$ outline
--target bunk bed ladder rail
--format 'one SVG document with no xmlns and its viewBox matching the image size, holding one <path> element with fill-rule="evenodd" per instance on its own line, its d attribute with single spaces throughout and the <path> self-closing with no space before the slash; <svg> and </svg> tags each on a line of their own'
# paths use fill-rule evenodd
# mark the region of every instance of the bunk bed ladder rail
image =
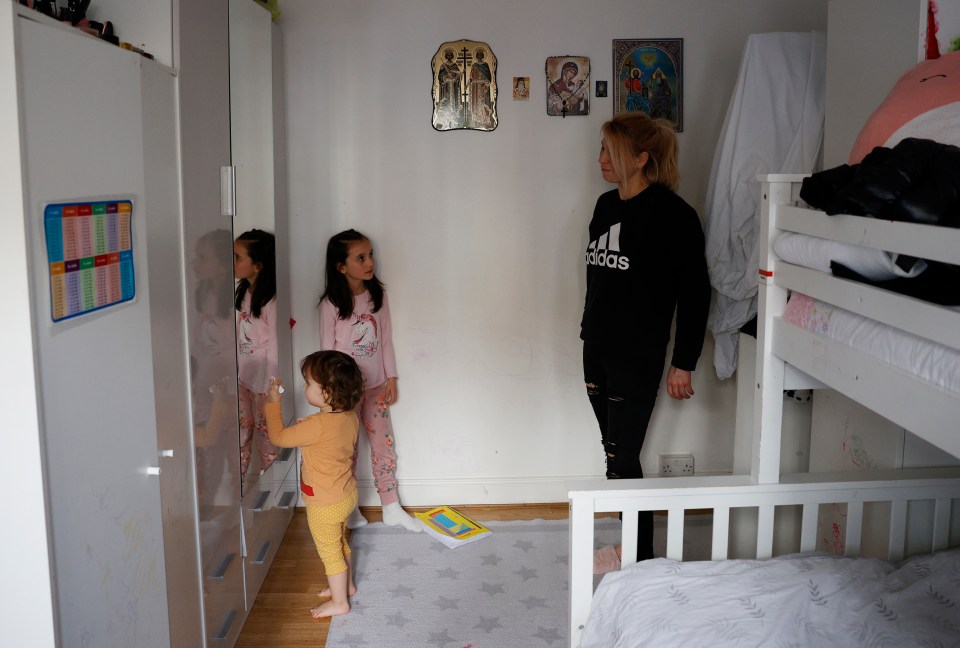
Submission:
<svg viewBox="0 0 960 648">
<path fill-rule="evenodd" d="M 786 364 L 772 353 L 773 343 L 771 333 L 774 317 L 783 313 L 787 302 L 787 290 L 777 283 L 775 275 L 776 258 L 772 251 L 773 241 L 779 233 L 777 223 L 777 206 L 796 204 L 799 190 L 797 183 L 805 176 L 796 174 L 762 175 L 760 227 L 758 244 L 759 266 L 758 289 L 758 318 L 757 335 L 754 406 L 753 421 L 751 473 L 756 483 L 776 483 L 779 479 L 784 379 L 786 371 Z"/>
</svg>

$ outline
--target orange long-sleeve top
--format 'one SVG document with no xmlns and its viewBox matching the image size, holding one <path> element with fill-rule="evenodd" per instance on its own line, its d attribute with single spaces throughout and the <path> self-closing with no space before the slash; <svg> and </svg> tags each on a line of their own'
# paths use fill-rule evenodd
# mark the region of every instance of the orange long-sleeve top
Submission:
<svg viewBox="0 0 960 648">
<path fill-rule="evenodd" d="M 339 502 L 356 490 L 356 482 L 352 472 L 352 459 L 358 438 L 359 420 L 355 411 L 315 414 L 289 427 L 283 425 L 281 403 L 268 402 L 263 406 L 270 442 L 279 447 L 301 447 L 301 491 L 305 504 L 319 506 Z"/>
</svg>

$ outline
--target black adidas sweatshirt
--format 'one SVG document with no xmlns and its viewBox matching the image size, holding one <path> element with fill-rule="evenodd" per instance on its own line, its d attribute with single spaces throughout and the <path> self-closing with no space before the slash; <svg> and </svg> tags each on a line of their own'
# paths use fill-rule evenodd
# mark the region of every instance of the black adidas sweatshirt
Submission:
<svg viewBox="0 0 960 648">
<path fill-rule="evenodd" d="M 703 346 L 710 299 L 710 285 L 704 252 L 705 244 L 703 230 L 696 211 L 664 185 L 654 184 L 629 200 L 622 201 L 616 189 L 599 196 L 589 228 L 589 244 L 586 252 L 587 286 L 584 312 L 581 324 L 581 339 L 621 352 L 628 357 L 656 358 L 665 356 L 674 312 L 677 316 L 676 336 L 671 364 L 679 369 L 694 371 Z"/>
</svg>

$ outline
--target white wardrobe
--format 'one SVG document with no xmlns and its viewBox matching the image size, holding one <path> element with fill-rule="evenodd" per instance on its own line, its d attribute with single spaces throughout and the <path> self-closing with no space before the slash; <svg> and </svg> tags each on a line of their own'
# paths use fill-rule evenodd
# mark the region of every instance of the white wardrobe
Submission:
<svg viewBox="0 0 960 648">
<path fill-rule="evenodd" d="M 243 162 L 231 154 L 230 56 L 231 40 L 227 1 L 181 4 L 178 71 L 90 37 L 7 0 L 0 0 L 0 75 L 5 121 L 0 159 L 6 231 L 2 264 L 12 299 L 2 331 L 15 347 L 4 367 L 4 404 L 24 459 L 12 458 L 9 479 L 26 493 L 13 505 L 12 520 L 29 520 L 20 537 L 5 530 L 3 608 L 27 612 L 4 620 L 3 644 L 39 646 L 233 646 L 292 516 L 297 497 L 296 453 L 284 451 L 270 467 L 253 464 L 240 487 L 232 267 L 233 220 L 247 208 L 238 189 L 220 181 Z M 118 257 L 125 263 L 122 296 L 99 302 L 100 256 L 108 264 L 109 254 L 58 252 L 56 235 L 76 236 L 81 249 L 98 235 L 92 219 L 51 220 L 51 206 L 89 206 L 93 210 L 116 204 L 127 205 L 129 217 Z M 282 252 L 285 242 L 282 170 L 272 171 L 265 192 L 273 212 L 259 226 L 276 231 Z M 271 61 L 275 34 L 267 10 L 246 0 L 253 26 Z M 267 115 L 268 140 L 259 139 L 272 158 L 283 159 L 282 126 Z M 278 329 L 284 381 L 293 383 L 288 326 Z M 280 271 L 277 308 L 284 323 L 289 319 L 289 278 Z M 77 298 L 59 306 L 62 268 Z M 267 75 L 265 93 L 272 97 L 274 79 Z"/>
</svg>

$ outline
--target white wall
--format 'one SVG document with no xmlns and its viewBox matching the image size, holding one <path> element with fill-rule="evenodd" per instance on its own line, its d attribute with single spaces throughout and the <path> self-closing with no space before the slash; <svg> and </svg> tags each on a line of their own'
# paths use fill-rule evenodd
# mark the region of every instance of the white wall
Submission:
<svg viewBox="0 0 960 648">
<path fill-rule="evenodd" d="M 583 300 L 586 229 L 597 195 L 608 189 L 597 170 L 599 127 L 612 113 L 611 98 L 592 98 L 591 115 L 566 119 L 545 116 L 545 57 L 566 54 L 590 56 L 593 80 L 612 80 L 612 38 L 684 38 L 684 131 L 681 135 L 681 195 L 702 211 L 710 165 L 747 35 L 758 32 L 824 30 L 827 1 L 762 0 L 711 2 L 692 0 L 611 0 L 600 3 L 504 1 L 457 5 L 431 0 L 404 2 L 291 0 L 283 3 L 287 90 L 295 359 L 317 349 L 319 337 L 315 306 L 321 287 L 325 241 L 334 232 L 353 226 L 371 236 L 392 301 L 401 401 L 392 409 L 398 445 L 402 501 L 406 504 L 557 501 L 566 500 L 565 479 L 603 474 L 599 434 L 582 387 L 579 328 Z M 718 382 L 712 370 L 712 342 L 708 340 L 695 378 L 696 398 L 680 405 L 663 395 L 649 430 L 643 458 L 645 472 L 654 473 L 658 452 L 694 451 L 699 472 L 729 471 L 732 467 L 735 384 Z M 487 42 L 498 59 L 499 126 L 494 132 L 435 132 L 431 126 L 431 59 L 442 42 L 462 38 Z M 531 100 L 515 103 L 507 90 L 512 76 L 531 77 Z M 630 345 L 630 316 L 626 305 L 622 319 L 611 323 L 611 335 Z M 377 504 L 368 481 L 361 480 L 361 503 Z M 670 268 L 651 268 L 651 281 L 663 280 Z M 642 294 L 629 301 L 642 312 Z M 310 411 L 300 396 L 301 415 Z"/>
<path fill-rule="evenodd" d="M 926 25 L 926 0 L 831 0 L 829 4 L 829 21 L 834 28 L 828 32 L 827 46 L 828 52 L 824 157 L 824 168 L 830 168 L 847 162 L 855 140 L 867 119 L 888 93 L 898 78 L 920 60 L 922 38 Z"/>
</svg>

